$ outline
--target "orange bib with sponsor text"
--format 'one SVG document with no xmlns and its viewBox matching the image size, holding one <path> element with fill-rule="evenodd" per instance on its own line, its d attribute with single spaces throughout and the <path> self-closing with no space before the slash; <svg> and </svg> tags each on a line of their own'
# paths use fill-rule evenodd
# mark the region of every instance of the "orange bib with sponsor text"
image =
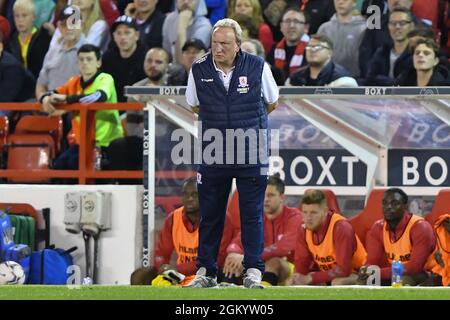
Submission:
<svg viewBox="0 0 450 320">
<path fill-rule="evenodd" d="M 446 219 L 450 217 L 450 214 L 444 214 L 446 215 L 441 215 L 434 225 L 435 234 L 437 239 L 437 243 L 435 251 L 429 257 L 425 266 L 425 270 L 430 271 L 441 276 L 442 278 L 442 283 L 445 287 L 450 285 L 450 234 L 445 228 L 442 223 Z M 441 259 L 441 265 L 437 262 L 435 254 L 439 252 Z"/>
<path fill-rule="evenodd" d="M 384 247 L 387 259 L 390 264 L 395 260 L 401 261 L 403 263 L 409 261 L 412 247 L 410 236 L 411 229 L 415 223 L 424 219 L 421 217 L 416 215 L 412 215 L 402 235 L 397 241 L 393 242 L 391 241 L 389 232 L 386 220 L 383 226 L 383 239 Z"/>
<path fill-rule="evenodd" d="M 180 264 L 196 260 L 198 251 L 199 236 L 198 235 L 198 228 L 193 232 L 189 232 L 186 228 L 183 222 L 183 214 L 184 206 L 175 210 L 173 216 L 172 236 L 174 247 L 178 257 L 177 264 Z"/>
<path fill-rule="evenodd" d="M 336 253 L 334 241 L 334 228 L 336 223 L 341 220 L 346 220 L 344 217 L 336 213 L 334 213 L 331 218 L 326 234 L 322 242 L 318 245 L 314 244 L 313 237 L 313 232 L 310 230 L 306 230 L 306 240 L 309 250 L 312 254 L 315 262 L 319 267 L 320 271 L 328 271 L 332 269 L 336 266 Z M 352 258 L 352 269 L 356 273 L 359 269 L 366 261 L 367 254 L 357 235 L 355 234 L 357 245 Z"/>
</svg>

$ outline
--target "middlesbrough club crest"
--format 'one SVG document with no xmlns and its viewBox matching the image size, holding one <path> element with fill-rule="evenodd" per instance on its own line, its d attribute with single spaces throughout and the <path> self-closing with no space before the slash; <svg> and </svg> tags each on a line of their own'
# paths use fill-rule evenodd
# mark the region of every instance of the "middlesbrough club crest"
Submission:
<svg viewBox="0 0 450 320">
<path fill-rule="evenodd" d="M 249 89 L 248 90 L 249 86 L 247 82 L 247 76 L 240 76 L 239 79 L 239 84 L 237 90 L 240 93 L 247 93 Z"/>
<path fill-rule="evenodd" d="M 239 87 L 248 87 L 247 81 L 247 77 L 245 76 L 240 76 L 239 79 Z"/>
</svg>

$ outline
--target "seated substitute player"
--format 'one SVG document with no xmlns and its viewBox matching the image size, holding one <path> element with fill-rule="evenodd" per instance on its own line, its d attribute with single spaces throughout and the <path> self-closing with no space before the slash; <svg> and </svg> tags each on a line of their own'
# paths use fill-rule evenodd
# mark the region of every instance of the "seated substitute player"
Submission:
<svg viewBox="0 0 450 320">
<path fill-rule="evenodd" d="M 78 103 L 87 104 L 97 102 L 117 103 L 117 96 L 114 84 L 114 80 L 111 75 L 100 71 L 101 61 L 101 53 L 99 48 L 90 44 L 86 44 L 81 46 L 77 53 L 79 70 L 82 76 L 74 76 L 67 82 L 55 90 L 43 94 L 40 99 L 44 111 L 52 115 L 59 115 L 65 112 L 62 110 L 57 110 L 57 104 L 66 103 Z M 123 137 L 123 130 L 119 116 L 118 110 L 101 110 L 96 112 L 96 143 L 101 147 L 108 147 L 111 142 L 119 138 Z M 80 129 L 79 116 L 74 113 L 72 119 L 72 130 L 74 134 L 76 143 L 64 152 L 55 160 L 54 169 L 78 169 L 78 153 L 81 133 Z"/>
<path fill-rule="evenodd" d="M 294 251 L 298 228 L 302 221 L 301 212 L 296 208 L 292 208 L 283 204 L 285 198 L 284 194 L 285 186 L 284 182 L 280 178 L 278 173 L 269 177 L 267 186 L 265 191 L 264 208 L 264 248 L 262 258 L 265 264 L 265 273 L 263 274 L 262 283 L 266 286 L 282 284 L 293 273 Z M 233 279 L 240 276 L 243 271 L 243 247 L 240 240 L 240 232 L 228 247 L 226 252 L 228 253 L 223 270 L 226 277 Z"/>
<path fill-rule="evenodd" d="M 295 274 L 290 277 L 287 282 L 288 285 L 315 285 L 320 284 L 343 285 L 355 284 L 357 279 L 357 273 L 360 267 L 363 266 L 366 260 L 366 252 L 361 242 L 348 221 L 342 216 L 328 209 L 326 197 L 322 191 L 318 190 L 309 190 L 304 195 L 301 202 L 301 210 L 303 214 L 304 225 L 299 228 L 297 244 L 295 250 Z"/>
<path fill-rule="evenodd" d="M 360 269 L 358 283 L 364 284 L 369 275 L 366 266 L 370 265 L 376 265 L 380 267 L 381 285 L 390 285 L 391 275 L 391 266 L 393 261 L 397 260 L 403 262 L 403 285 L 417 285 L 427 280 L 428 276 L 424 270 L 425 263 L 434 250 L 435 246 L 435 237 L 431 225 L 421 217 L 408 212 L 408 197 L 404 191 L 398 188 L 391 188 L 385 191 L 382 202 L 382 207 L 384 218 L 375 222 L 368 234 L 367 243 L 367 261 L 366 265 Z"/>
<path fill-rule="evenodd" d="M 190 178 L 183 183 L 182 192 L 182 200 L 183 206 L 175 210 L 166 217 L 155 252 L 154 267 L 146 268 L 140 268 L 134 271 L 131 277 L 131 285 L 137 285 L 151 284 L 156 285 L 169 285 L 182 283 L 185 276 L 193 276 L 196 272 L 196 262 L 198 246 L 199 208 L 197 185 L 196 178 Z M 219 254 L 218 263 L 221 268 L 225 260 L 226 248 L 234 236 L 230 222 L 226 221 Z M 176 266 L 171 266 L 170 261 L 172 254 L 175 250 L 177 257 Z"/>
<path fill-rule="evenodd" d="M 432 272 L 434 279 L 436 275 L 437 276 L 435 280 L 431 283 L 437 285 L 450 286 L 450 214 L 444 214 L 439 217 L 436 221 L 434 225 L 434 230 L 436 237 L 436 249 L 432 255 L 428 259 L 425 269 Z"/>
</svg>

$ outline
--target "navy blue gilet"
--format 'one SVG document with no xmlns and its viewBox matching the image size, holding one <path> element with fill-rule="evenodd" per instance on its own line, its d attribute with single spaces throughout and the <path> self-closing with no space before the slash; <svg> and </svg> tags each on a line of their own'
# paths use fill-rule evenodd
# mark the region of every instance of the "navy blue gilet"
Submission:
<svg viewBox="0 0 450 320">
<path fill-rule="evenodd" d="M 268 156 L 268 123 L 266 105 L 261 94 L 262 76 L 264 65 L 264 61 L 259 57 L 240 51 L 237 56 L 235 65 L 228 92 L 226 90 L 214 66 L 212 54 L 208 53 L 193 64 L 192 69 L 199 101 L 199 118 L 202 136 L 202 165 L 217 167 L 229 167 L 233 168 L 267 166 Z"/>
</svg>

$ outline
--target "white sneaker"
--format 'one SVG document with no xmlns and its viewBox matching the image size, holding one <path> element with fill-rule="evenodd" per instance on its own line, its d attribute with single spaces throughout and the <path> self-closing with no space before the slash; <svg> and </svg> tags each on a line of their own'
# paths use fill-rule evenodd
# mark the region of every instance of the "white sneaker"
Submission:
<svg viewBox="0 0 450 320">
<path fill-rule="evenodd" d="M 243 279 L 243 283 L 245 288 L 254 289 L 262 289 L 266 288 L 261 284 L 262 277 L 262 274 L 260 270 L 255 268 L 248 268 L 246 272 Z"/>
<path fill-rule="evenodd" d="M 195 278 L 188 284 L 182 287 L 185 288 L 213 288 L 218 287 L 217 280 L 217 278 L 215 277 L 206 276 L 206 268 L 202 267 L 197 271 Z"/>
</svg>

